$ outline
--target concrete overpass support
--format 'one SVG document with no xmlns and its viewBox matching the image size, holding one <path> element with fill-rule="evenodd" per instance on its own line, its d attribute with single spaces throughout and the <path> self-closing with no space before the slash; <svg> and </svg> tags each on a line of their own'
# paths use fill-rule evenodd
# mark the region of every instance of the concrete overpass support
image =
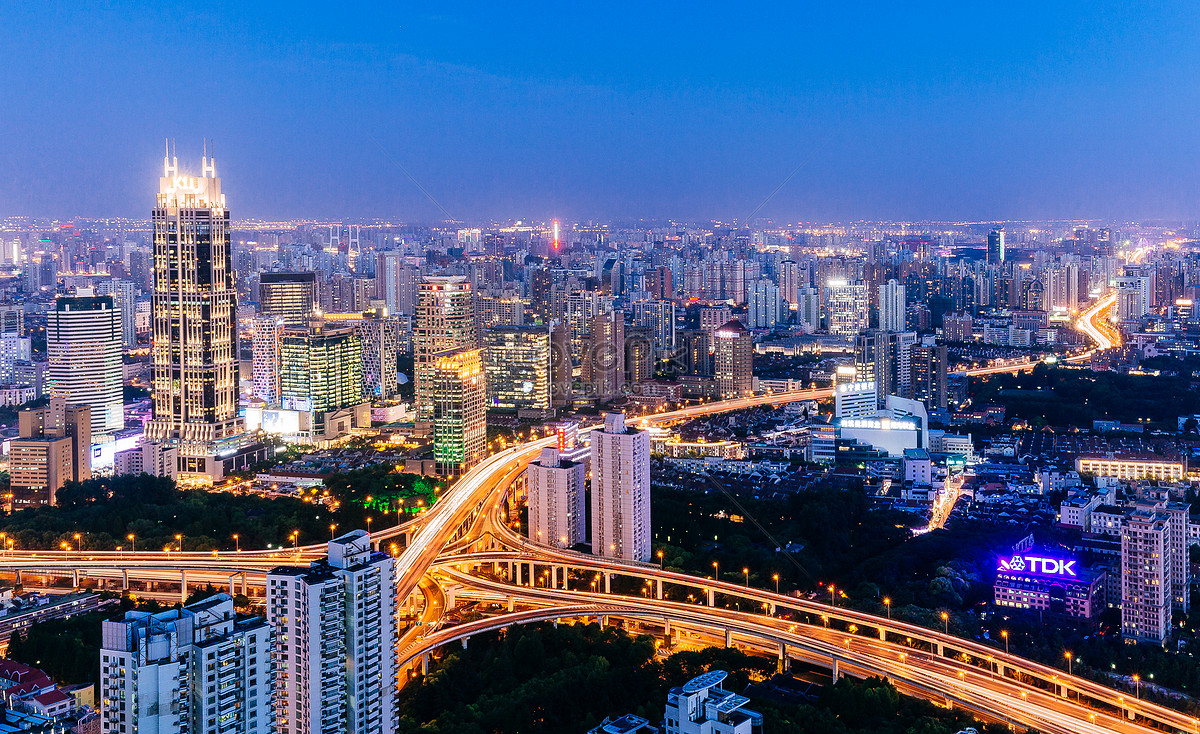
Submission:
<svg viewBox="0 0 1200 734">
<path fill-rule="evenodd" d="M 788 671 L 788 663 L 786 647 L 786 643 L 780 640 L 778 647 L 778 657 L 777 672 L 784 673 Z"/>
<path fill-rule="evenodd" d="M 80 585 L 79 578 L 79 569 L 72 569 L 73 588 L 78 589 Z"/>
<path fill-rule="evenodd" d="M 671 636 L 671 623 L 669 618 L 664 618 L 664 636 Z"/>
<path fill-rule="evenodd" d="M 715 592 L 711 589 L 705 590 L 707 601 L 707 606 L 711 607 L 715 606 Z"/>
<path fill-rule="evenodd" d="M 462 648 L 465 649 L 467 648 L 469 639 L 469 635 L 468 637 L 465 637 L 461 639 Z"/>
<path fill-rule="evenodd" d="M 661 579 L 656 581 L 656 597 L 659 601 L 663 599 L 663 583 Z"/>
<path fill-rule="evenodd" d="M 16 570 L 15 575 L 15 582 L 17 586 L 22 586 L 22 573 L 20 570 Z"/>
<path fill-rule="evenodd" d="M 514 597 L 510 595 L 507 598 L 507 611 L 511 613 L 514 609 Z"/>
<path fill-rule="evenodd" d="M 728 648 L 732 647 L 732 631 L 726 628 L 725 632 L 724 647 Z"/>
<path fill-rule="evenodd" d="M 428 676 L 429 660 L 429 655 L 430 654 L 426 653 L 421 656 L 420 660 L 421 664 L 421 672 L 423 676 Z"/>
<path fill-rule="evenodd" d="M 128 591 L 129 587 L 128 569 L 122 569 L 122 591 Z"/>
<path fill-rule="evenodd" d="M 605 571 L 604 576 L 604 580 L 605 594 L 611 594 L 611 586 L 612 574 Z"/>
<path fill-rule="evenodd" d="M 832 666 L 831 664 L 831 668 L 832 680 L 835 684 L 840 678 L 840 660 L 836 657 L 831 657 Z"/>
<path fill-rule="evenodd" d="M 886 642 L 887 640 L 887 634 L 885 629 L 881 627 L 878 631 L 879 631 L 879 640 Z"/>
<path fill-rule="evenodd" d="M 181 570 L 180 573 L 181 579 L 180 583 L 181 587 L 181 603 L 186 602 L 187 594 L 187 574 L 186 570 Z"/>
<path fill-rule="evenodd" d="M 244 596 L 248 596 L 247 581 L 247 576 L 246 572 L 242 572 L 241 577 L 241 594 Z"/>
</svg>

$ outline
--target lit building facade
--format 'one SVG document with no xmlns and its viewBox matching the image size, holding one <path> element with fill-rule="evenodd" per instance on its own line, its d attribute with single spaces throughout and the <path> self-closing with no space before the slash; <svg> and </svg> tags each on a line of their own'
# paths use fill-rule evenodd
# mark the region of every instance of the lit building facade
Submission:
<svg viewBox="0 0 1200 734">
<path fill-rule="evenodd" d="M 840 279 L 832 279 L 825 286 L 826 310 L 829 334 L 852 337 L 869 326 L 868 296 L 867 285 L 862 281 L 848 281 Z"/>
<path fill-rule="evenodd" d="M 447 474 L 463 473 L 485 457 L 487 449 L 486 407 L 486 377 L 480 348 L 454 350 L 439 356 L 433 366 L 432 380 L 434 455 L 440 471 Z"/>
<path fill-rule="evenodd" d="M 1083 566 L 1074 558 L 1061 556 L 1036 549 L 1029 549 L 1000 560 L 994 584 L 994 601 L 997 606 L 1020 610 L 1038 611 L 1091 620 L 1097 617 L 1105 608 L 1105 591 L 1106 581 L 1104 571 L 1094 571 Z"/>
<path fill-rule="evenodd" d="M 180 477 L 209 481 L 220 471 L 214 467 L 218 444 L 238 440 L 244 429 L 238 414 L 238 363 L 236 327 L 237 293 L 230 247 L 229 214 L 212 158 L 203 157 L 201 176 L 179 175 L 176 157 L 164 158 L 164 174 L 153 213 L 152 378 L 153 419 L 146 425 L 147 440 L 169 442 L 180 446 Z"/>
<path fill-rule="evenodd" d="M 477 347 L 473 290 L 466 277 L 449 277 L 430 277 L 423 279 L 419 286 L 416 319 L 414 329 L 414 374 L 415 406 L 418 421 L 433 420 L 434 401 L 435 364 L 440 355 L 448 351 Z"/>
<path fill-rule="evenodd" d="M 284 329 L 280 351 L 281 359 L 280 380 L 281 400 L 283 407 L 317 414 L 358 404 L 363 401 L 362 371 L 363 366 L 361 341 L 354 328 L 349 326 L 331 326 L 319 320 L 312 320 L 307 327 Z"/>
<path fill-rule="evenodd" d="M 524 408 L 545 410 L 551 408 L 551 337 L 549 328 L 540 326 L 510 326 L 495 328 L 485 331 L 483 337 L 486 359 L 488 405 L 495 408 L 516 409 Z"/>
<path fill-rule="evenodd" d="M 110 296 L 93 296 L 91 289 L 79 289 L 74 297 L 57 297 L 53 310 L 48 312 L 46 334 L 48 362 L 47 377 L 51 396 L 61 398 L 70 404 L 87 405 L 91 408 L 92 436 L 101 441 L 124 428 L 122 349 L 121 336 L 121 318 Z"/>
<path fill-rule="evenodd" d="M 593 555 L 636 561 L 649 561 L 651 557 L 650 472 L 650 434 L 627 426 L 621 413 L 610 413 L 605 416 L 604 429 L 590 433 L 592 485 L 591 500 L 591 542 Z"/>
<path fill-rule="evenodd" d="M 270 406 L 280 405 L 282 398 L 280 382 L 282 341 L 285 323 L 282 317 L 260 317 L 254 320 L 252 342 L 252 394 L 254 398 L 264 401 Z"/>
<path fill-rule="evenodd" d="M 1159 457 L 1107 456 L 1109 457 L 1079 457 L 1076 461 L 1076 469 L 1080 474 L 1087 472 L 1096 476 L 1113 477 L 1123 480 L 1134 480 L 1149 479 L 1161 481 L 1181 481 L 1186 474 L 1183 462 L 1170 460 Z"/>
<path fill-rule="evenodd" d="M 316 311 L 318 300 L 318 288 L 315 272 L 297 272 L 295 273 L 262 273 L 259 277 L 259 312 L 261 316 L 282 318 L 287 326 L 303 326 Z"/>
<path fill-rule="evenodd" d="M 718 395 L 722 400 L 750 396 L 753 388 L 753 343 L 751 334 L 738 320 L 730 320 L 711 333 L 713 371 Z"/>
</svg>

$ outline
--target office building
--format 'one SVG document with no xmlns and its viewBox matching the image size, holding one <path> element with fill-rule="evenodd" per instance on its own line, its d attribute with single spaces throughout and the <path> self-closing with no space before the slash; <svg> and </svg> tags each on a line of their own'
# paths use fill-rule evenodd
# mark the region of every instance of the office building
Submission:
<svg viewBox="0 0 1200 734">
<path fill-rule="evenodd" d="M 988 265 L 998 265 L 1004 262 L 1006 257 L 1005 232 L 1003 228 L 992 229 L 988 236 L 986 257 Z"/>
<path fill-rule="evenodd" d="M 327 557 L 306 567 L 277 567 L 267 574 L 267 619 L 275 626 L 277 637 L 276 731 L 280 734 L 390 734 L 398 725 L 398 668 L 395 650 L 398 641 L 395 563 L 389 555 L 373 550 L 368 533 L 358 529 L 329 542 Z"/>
<path fill-rule="evenodd" d="M 762 730 L 762 715 L 745 707 L 749 702 L 748 698 L 720 688 L 727 675 L 726 671 L 712 670 L 691 680 L 680 687 L 672 687 L 668 693 L 664 719 L 664 734 L 752 734 Z"/>
<path fill-rule="evenodd" d="M 434 410 L 434 396 L 435 364 L 441 354 L 450 351 L 475 348 L 478 344 L 475 326 L 473 289 L 465 277 L 427 277 L 420 283 L 414 332 L 414 373 L 415 407 L 418 421 L 432 421 Z"/>
<path fill-rule="evenodd" d="M 18 363 L 29 363 L 32 359 L 31 339 L 14 333 L 0 335 L 0 384 L 22 384 L 18 376 Z"/>
<path fill-rule="evenodd" d="M 229 595 L 223 593 L 178 609 L 155 613 L 128 611 L 122 620 L 102 622 L 99 693 L 101 734 L 169 734 L 183 732 L 228 732 L 232 734 L 273 734 L 276 730 L 274 691 L 276 680 L 273 627 L 262 618 L 239 618 Z"/>
<path fill-rule="evenodd" d="M 127 349 L 136 349 L 138 345 L 137 340 L 136 317 L 136 286 L 132 281 L 114 278 L 100 281 L 96 287 L 96 294 L 103 296 L 111 296 L 120 319 L 122 340 L 123 347 Z"/>
<path fill-rule="evenodd" d="M 897 332 L 904 331 L 906 324 L 906 287 L 895 280 L 890 280 L 878 287 L 879 303 L 879 329 L 884 331 Z"/>
<path fill-rule="evenodd" d="M 821 298 L 819 290 L 813 287 L 805 286 L 797 289 L 796 296 L 796 322 L 807 333 L 815 332 L 821 328 Z"/>
<path fill-rule="evenodd" d="M 264 317 L 281 318 L 287 326 L 304 326 L 317 309 L 318 299 L 318 287 L 315 272 L 279 273 L 260 273 L 259 280 L 259 314 Z"/>
<path fill-rule="evenodd" d="M 1170 634 L 1173 603 L 1173 589 L 1176 574 L 1187 573 L 1186 569 L 1176 568 L 1172 542 L 1171 518 L 1168 513 L 1155 506 L 1140 506 L 1125 517 L 1121 530 L 1122 598 L 1121 602 L 1122 634 L 1127 639 L 1162 644 Z"/>
<path fill-rule="evenodd" d="M 886 395 L 912 396 L 911 352 L 917 341 L 916 332 L 891 332 L 872 329 L 855 336 L 855 361 L 856 381 L 861 382 L 876 382 L 880 403 Z"/>
<path fill-rule="evenodd" d="M 375 298 L 384 301 L 389 314 L 411 316 L 415 314 L 421 274 L 420 269 L 407 261 L 403 254 L 397 251 L 383 251 L 377 253 L 375 287 Z"/>
<path fill-rule="evenodd" d="M 367 312 L 361 320 L 355 322 L 354 327 L 361 344 L 363 394 L 367 399 L 387 400 L 396 395 L 399 391 L 397 365 L 403 327 L 399 317 L 382 315 L 377 312 Z"/>
<path fill-rule="evenodd" d="M 1031 546 L 1015 550 L 1011 556 L 1000 559 L 994 584 L 994 599 L 996 606 L 1017 610 L 1036 611 L 1094 621 L 1105 608 L 1106 575 L 1102 569 L 1092 570 L 1073 557 Z"/>
<path fill-rule="evenodd" d="M 490 329 L 483 333 L 486 361 L 487 389 L 488 405 L 494 408 L 547 410 L 551 408 L 551 330 L 544 326 L 509 326 Z"/>
<path fill-rule="evenodd" d="M 651 557 L 650 478 L 650 433 L 626 426 L 624 416 L 618 412 L 605 415 L 604 429 L 591 432 L 591 546 L 594 555 L 636 561 L 649 561 Z"/>
<path fill-rule="evenodd" d="M 848 418 L 853 419 L 872 418 L 877 415 L 880 403 L 876 384 L 872 381 L 840 383 L 835 387 L 835 418 Z"/>
<path fill-rule="evenodd" d="M 944 343 L 937 343 L 930 340 L 912 347 L 910 360 L 912 392 L 914 398 L 924 401 L 930 410 L 948 410 L 948 349 Z"/>
<path fill-rule="evenodd" d="M 254 398 L 264 401 L 268 406 L 277 406 L 281 404 L 282 398 L 280 382 L 281 368 L 281 351 L 285 321 L 281 316 L 256 318 L 253 323 L 252 350 L 252 394 Z"/>
<path fill-rule="evenodd" d="M 487 379 L 483 364 L 482 349 L 472 348 L 443 353 L 434 361 L 432 379 L 434 454 L 440 472 L 447 474 L 459 474 L 468 470 L 484 457 L 487 451 L 486 402 Z"/>
<path fill-rule="evenodd" d="M 590 331 L 582 361 L 582 379 L 585 391 L 600 401 L 612 400 L 622 393 L 625 383 L 625 357 L 624 352 L 625 334 L 624 313 L 620 311 L 608 311 L 596 314 L 591 321 Z"/>
<path fill-rule="evenodd" d="M 48 406 L 38 409 L 21 411 L 18 415 L 19 438 L 9 441 L 10 509 L 57 505 L 57 491 L 67 482 L 79 482 L 91 478 L 91 420 L 90 407 L 85 405 L 69 405 L 61 398 L 52 398 Z"/>
<path fill-rule="evenodd" d="M 826 310 L 829 334 L 847 337 L 852 337 L 868 327 L 869 321 L 867 285 L 862 281 L 849 281 L 842 279 L 831 279 L 826 286 Z"/>
<path fill-rule="evenodd" d="M 94 296 L 90 289 L 79 289 L 76 296 L 56 298 L 54 309 L 47 313 L 47 333 L 48 379 L 51 396 L 61 398 L 72 405 L 88 405 L 91 409 L 92 435 L 99 442 L 124 428 L 122 352 L 120 314 L 115 310 L 112 296 Z"/>
<path fill-rule="evenodd" d="M 210 483 L 224 465 L 217 452 L 238 445 L 243 429 L 238 413 L 237 292 L 230 245 L 229 214 L 212 158 L 203 157 L 201 177 L 179 175 L 177 158 L 164 159 L 164 174 L 153 213 L 152 378 L 153 419 L 146 426 L 147 440 L 168 442 L 180 446 L 181 478 Z"/>
<path fill-rule="evenodd" d="M 751 335 L 739 321 L 731 320 L 714 331 L 711 335 L 713 370 L 718 395 L 722 400 L 750 396 L 753 388 L 753 345 Z"/>
<path fill-rule="evenodd" d="M 560 548 L 568 548 L 586 541 L 586 516 L 585 467 L 583 463 L 562 458 L 558 448 L 544 448 L 541 453 L 539 460 L 530 464 L 527 472 L 528 500 L 528 537 L 536 542 Z"/>
<path fill-rule="evenodd" d="M 361 341 L 353 326 L 331 325 L 319 319 L 313 319 L 305 327 L 289 327 L 284 329 L 280 347 L 280 389 L 282 406 L 290 410 L 311 411 L 314 415 L 314 430 L 320 430 L 318 414 L 352 406 L 363 402 L 362 370 L 363 366 Z"/>
</svg>

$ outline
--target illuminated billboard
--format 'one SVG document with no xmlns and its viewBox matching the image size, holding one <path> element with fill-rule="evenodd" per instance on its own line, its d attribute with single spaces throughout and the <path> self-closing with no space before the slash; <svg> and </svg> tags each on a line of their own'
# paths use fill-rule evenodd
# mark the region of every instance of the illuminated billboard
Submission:
<svg viewBox="0 0 1200 734">
<path fill-rule="evenodd" d="M 1075 567 L 1077 561 L 1073 559 L 1031 555 L 1027 554 L 1016 554 L 1008 559 L 1000 559 L 997 571 L 1004 572 L 1013 572 L 1068 579 L 1079 577 Z"/>
</svg>

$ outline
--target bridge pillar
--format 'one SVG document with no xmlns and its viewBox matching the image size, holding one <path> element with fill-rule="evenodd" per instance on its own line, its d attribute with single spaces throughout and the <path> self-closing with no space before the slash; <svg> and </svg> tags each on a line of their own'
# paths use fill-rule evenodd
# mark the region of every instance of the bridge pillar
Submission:
<svg viewBox="0 0 1200 734">
<path fill-rule="evenodd" d="M 181 603 L 186 602 L 187 594 L 187 574 L 186 570 L 180 570 L 181 578 Z"/>
<path fill-rule="evenodd" d="M 879 631 L 879 639 L 886 642 L 887 636 L 886 629 L 881 627 L 878 631 Z"/>
<path fill-rule="evenodd" d="M 943 645 L 939 642 L 935 642 L 935 651 L 937 656 L 941 657 L 944 653 Z"/>
<path fill-rule="evenodd" d="M 467 649 L 469 637 L 463 637 L 461 641 L 462 647 L 463 649 Z"/>
<path fill-rule="evenodd" d="M 235 588 L 235 582 L 236 574 L 230 574 L 228 578 L 229 588 L 229 592 L 231 596 L 236 593 Z"/>
<path fill-rule="evenodd" d="M 664 636 L 670 637 L 671 633 L 671 622 L 669 618 L 664 618 Z"/>
<path fill-rule="evenodd" d="M 445 594 L 446 598 L 446 609 L 448 610 L 454 607 L 456 602 L 456 595 L 455 591 L 453 588 L 446 590 Z"/>
<path fill-rule="evenodd" d="M 556 630 L 558 627 L 559 621 L 557 618 L 553 620 L 552 621 L 553 626 Z"/>
<path fill-rule="evenodd" d="M 774 617 L 776 613 L 776 605 L 773 601 L 768 604 L 768 616 Z"/>
<path fill-rule="evenodd" d="M 21 570 L 17 569 L 15 573 L 15 581 L 17 586 L 22 586 L 22 577 Z"/>
<path fill-rule="evenodd" d="M 656 595 L 658 600 L 663 600 L 663 583 L 661 579 L 656 582 Z"/>
<path fill-rule="evenodd" d="M 79 573 L 78 569 L 73 569 L 72 572 L 73 584 L 73 588 L 78 589 L 79 585 Z"/>
<path fill-rule="evenodd" d="M 421 656 L 421 672 L 423 676 L 428 676 L 429 660 L 429 655 L 430 654 L 426 653 Z"/>
<path fill-rule="evenodd" d="M 507 598 L 507 611 L 511 613 L 514 609 L 514 597 L 510 595 Z"/>
<path fill-rule="evenodd" d="M 724 635 L 724 646 L 729 649 L 732 645 L 732 633 L 730 629 L 726 629 Z"/>
<path fill-rule="evenodd" d="M 244 596 L 248 596 L 247 579 L 247 573 L 242 571 L 241 578 L 241 594 Z"/>
<path fill-rule="evenodd" d="M 786 650 L 786 643 L 780 640 L 778 647 L 778 659 L 777 672 L 782 673 L 787 672 L 788 664 Z"/>
<path fill-rule="evenodd" d="M 602 615 L 598 617 L 599 628 L 604 629 L 607 625 L 607 615 Z"/>
<path fill-rule="evenodd" d="M 126 592 L 129 588 L 128 569 L 122 569 L 122 590 Z"/>
<path fill-rule="evenodd" d="M 840 668 L 839 659 L 836 657 L 831 657 L 832 665 L 832 680 L 835 684 L 840 678 Z"/>
<path fill-rule="evenodd" d="M 711 607 L 715 606 L 715 592 L 711 589 L 706 589 L 707 605 Z"/>
<path fill-rule="evenodd" d="M 611 594 L 611 584 L 612 574 L 607 572 L 604 574 L 605 590 L 605 594 Z"/>
</svg>

